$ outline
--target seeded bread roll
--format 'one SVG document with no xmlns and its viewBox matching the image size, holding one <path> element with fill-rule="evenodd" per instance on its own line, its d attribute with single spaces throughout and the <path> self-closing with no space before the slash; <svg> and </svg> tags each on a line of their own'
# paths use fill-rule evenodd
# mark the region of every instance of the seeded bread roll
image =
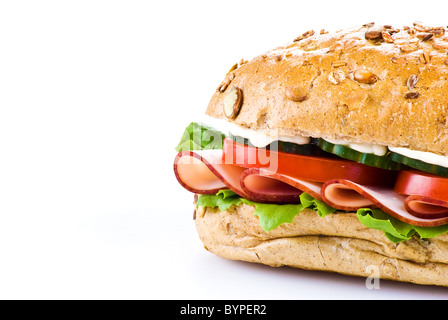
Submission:
<svg viewBox="0 0 448 320">
<path fill-rule="evenodd" d="M 206 113 L 213 117 L 226 119 L 247 128 L 264 131 L 268 134 L 290 136 L 301 135 L 334 139 L 342 139 L 350 142 L 375 144 L 394 147 L 402 147 L 444 155 L 448 155 L 448 133 L 446 124 L 448 111 L 448 35 L 443 27 L 433 29 L 414 22 L 414 26 L 397 29 L 390 26 L 375 26 L 369 24 L 356 29 L 340 31 L 330 34 L 323 31 L 319 33 L 307 32 L 288 45 L 275 49 L 248 62 L 243 60 L 232 68 L 218 88 L 211 100 Z"/>
<path fill-rule="evenodd" d="M 264 264 L 276 267 L 287 266 L 304 269 L 319 270 L 364 277 L 377 276 L 384 279 L 428 285 L 448 286 L 448 234 L 425 240 L 415 238 L 396 244 L 388 240 L 382 231 L 370 229 L 361 224 L 354 213 L 344 213 L 338 212 L 322 218 L 313 210 L 306 209 L 296 216 L 291 224 L 284 224 L 268 233 L 259 226 L 258 219 L 254 214 L 254 207 L 243 204 L 239 206 L 233 206 L 223 213 L 218 209 L 198 207 L 195 222 L 201 240 L 209 251 L 224 258 Z"/>
</svg>

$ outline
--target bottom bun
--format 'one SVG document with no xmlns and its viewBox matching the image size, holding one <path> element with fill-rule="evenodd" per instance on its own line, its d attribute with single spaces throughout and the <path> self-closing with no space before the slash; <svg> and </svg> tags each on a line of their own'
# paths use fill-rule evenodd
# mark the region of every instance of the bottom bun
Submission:
<svg viewBox="0 0 448 320">
<path fill-rule="evenodd" d="M 366 227 L 359 222 L 355 213 L 337 212 L 322 218 L 313 210 L 306 209 L 296 216 L 291 224 L 284 224 L 268 233 L 259 226 L 258 217 L 253 214 L 255 207 L 242 204 L 238 206 L 232 206 L 229 210 L 222 212 L 217 208 L 197 207 L 195 223 L 198 233 L 207 250 L 226 259 L 237 260 L 259 263 L 275 267 L 286 266 L 304 269 L 325 271 L 363 277 L 371 277 L 427 285 L 448 286 L 448 233 L 429 239 L 414 238 L 398 243 L 393 243 L 385 237 L 384 232 Z"/>
</svg>

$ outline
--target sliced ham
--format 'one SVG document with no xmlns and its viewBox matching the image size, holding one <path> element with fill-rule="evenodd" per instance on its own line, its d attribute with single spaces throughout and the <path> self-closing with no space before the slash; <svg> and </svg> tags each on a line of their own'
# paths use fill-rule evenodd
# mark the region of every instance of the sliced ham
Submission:
<svg viewBox="0 0 448 320">
<path fill-rule="evenodd" d="M 272 172 L 268 170 L 259 168 L 251 168 L 244 171 L 241 180 L 242 189 L 254 199 L 263 199 L 265 195 L 272 198 L 280 195 L 286 199 L 290 198 L 292 202 L 298 202 L 300 201 L 299 197 L 301 193 L 305 192 L 317 199 L 321 200 L 321 189 L 322 183 L 314 182 L 283 174 L 276 172 Z"/>
<path fill-rule="evenodd" d="M 390 215 L 404 222 L 417 226 L 430 227 L 448 224 L 448 216 L 432 215 L 428 215 L 428 212 L 424 215 L 417 214 L 413 211 L 406 210 L 406 196 L 398 194 L 393 190 L 388 188 L 373 186 L 365 186 L 343 179 L 334 179 L 326 182 L 322 188 L 322 198 L 327 204 L 337 209 L 350 211 L 354 211 L 361 208 L 360 203 L 365 199 L 364 207 L 378 207 Z M 410 205 L 418 211 L 418 206 L 414 203 Z M 440 213 L 439 209 L 435 205 L 433 209 Z M 425 210 L 429 210 L 429 206 L 425 206 Z"/>
<path fill-rule="evenodd" d="M 223 162 L 221 150 L 202 150 L 200 151 L 185 151 L 178 154 L 175 159 L 174 164 L 174 169 L 175 175 L 180 184 L 186 189 L 192 192 L 202 194 L 214 194 L 223 189 L 229 189 L 241 196 L 251 201 L 263 203 L 297 203 L 300 201 L 299 196 L 303 191 L 297 188 L 298 184 L 294 186 L 284 182 L 279 178 L 269 177 L 269 171 L 255 168 L 251 169 Z M 314 187 L 314 195 L 320 195 L 320 188 Z"/>
<path fill-rule="evenodd" d="M 413 195 L 406 197 L 404 204 L 406 210 L 416 216 L 424 219 L 445 218 L 445 220 L 448 215 L 448 203 L 445 201 L 434 199 L 434 198 L 417 195 Z"/>
<path fill-rule="evenodd" d="M 200 151 L 184 151 L 177 155 L 174 164 L 175 175 L 180 184 L 186 189 L 192 192 L 202 194 L 214 194 L 223 189 L 230 189 L 242 197 L 255 202 L 264 203 L 299 203 L 301 193 L 305 192 L 339 210 L 352 211 L 367 207 L 377 207 L 401 221 L 417 226 L 430 227 L 448 224 L 448 202 L 417 195 L 405 195 L 397 193 L 392 187 L 362 185 L 345 179 L 334 179 L 321 183 L 302 179 L 299 172 L 292 174 L 271 171 L 265 168 L 248 168 L 228 163 L 224 163 L 222 150 L 204 150 Z"/>
<path fill-rule="evenodd" d="M 247 196 L 242 190 L 240 182 L 241 176 L 245 168 L 230 164 L 223 164 L 222 157 L 222 150 L 203 150 L 199 151 L 184 151 L 179 153 L 176 157 L 174 163 L 174 169 L 175 175 L 180 184 L 186 189 L 192 192 L 200 194 L 215 194 L 220 190 L 228 188 L 243 197 Z"/>
</svg>

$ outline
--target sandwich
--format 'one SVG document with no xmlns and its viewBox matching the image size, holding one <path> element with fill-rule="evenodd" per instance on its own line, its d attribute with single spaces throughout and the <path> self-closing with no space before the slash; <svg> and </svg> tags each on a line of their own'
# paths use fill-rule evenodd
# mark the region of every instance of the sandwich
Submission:
<svg viewBox="0 0 448 320">
<path fill-rule="evenodd" d="M 371 23 L 355 28 L 333 32 L 310 30 L 300 35 L 290 43 L 266 52 L 248 61 L 243 59 L 232 66 L 213 95 L 204 116 L 187 126 L 176 149 L 174 172 L 179 183 L 194 195 L 194 220 L 199 237 L 207 250 L 223 258 L 264 264 L 275 267 L 283 266 L 331 272 L 361 277 L 372 277 L 425 285 L 448 286 L 448 36 L 444 27 L 431 27 L 418 22 L 399 28 Z"/>
</svg>

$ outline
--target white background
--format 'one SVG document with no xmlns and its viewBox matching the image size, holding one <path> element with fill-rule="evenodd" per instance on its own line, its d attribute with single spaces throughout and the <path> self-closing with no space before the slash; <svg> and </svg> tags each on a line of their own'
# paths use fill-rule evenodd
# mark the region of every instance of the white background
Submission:
<svg viewBox="0 0 448 320">
<path fill-rule="evenodd" d="M 233 1 L 112 1 L 17 1 L 0 2 L 0 298 L 5 299 L 409 299 L 446 298 L 448 293 L 445 289 L 382 281 L 380 290 L 367 290 L 364 279 L 284 268 L 279 269 L 221 259 L 206 251 L 197 237 L 192 218 L 192 195 L 178 186 L 172 171 L 174 149 L 185 126 L 204 111 L 212 94 L 230 67 L 242 58 L 249 59 L 276 46 L 285 44 L 309 29 L 334 31 L 374 21 L 380 24 L 409 25 L 418 20 L 435 26 L 446 25 L 447 2 L 395 1 Z"/>
</svg>

